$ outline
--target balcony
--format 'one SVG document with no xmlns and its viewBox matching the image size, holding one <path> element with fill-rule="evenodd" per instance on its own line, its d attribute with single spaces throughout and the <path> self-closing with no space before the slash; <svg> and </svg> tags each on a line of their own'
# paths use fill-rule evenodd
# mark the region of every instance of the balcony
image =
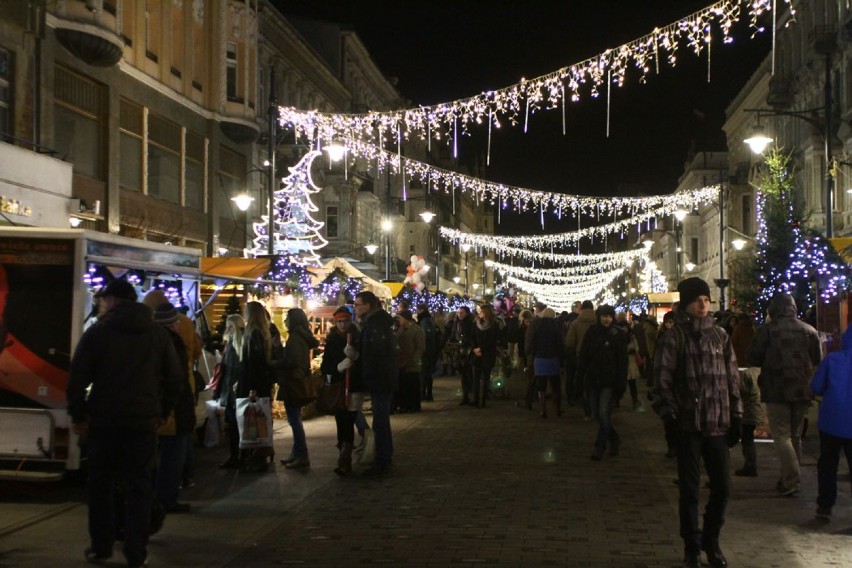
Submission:
<svg viewBox="0 0 852 568">
<path fill-rule="evenodd" d="M 101 67 L 111 67 L 118 63 L 123 55 L 124 43 L 117 32 L 117 21 L 115 15 L 104 9 L 102 2 L 94 1 L 86 2 L 71 1 L 56 3 L 56 12 L 47 16 L 47 25 L 53 28 L 58 42 L 77 58 L 91 65 Z"/>
</svg>

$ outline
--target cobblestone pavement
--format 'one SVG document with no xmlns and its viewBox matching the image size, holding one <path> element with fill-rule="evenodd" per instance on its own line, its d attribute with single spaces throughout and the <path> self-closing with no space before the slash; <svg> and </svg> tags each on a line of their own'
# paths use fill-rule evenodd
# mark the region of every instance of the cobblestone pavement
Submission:
<svg viewBox="0 0 852 568">
<path fill-rule="evenodd" d="M 458 405 L 456 377 L 436 380 L 436 403 L 425 403 L 422 413 L 393 416 L 395 465 L 391 475 L 376 479 L 356 474 L 343 480 L 332 473 L 336 463 L 334 420 L 325 416 L 305 422 L 313 468 L 301 474 L 278 466 L 266 474 L 240 474 L 217 469 L 225 450 L 197 449 L 197 487 L 184 491 L 181 497 L 193 506 L 192 514 L 171 516 L 149 546 L 150 566 L 353 566 L 379 564 L 397 566 L 522 566 L 679 567 L 683 551 L 678 534 L 675 460 L 665 458 L 661 423 L 652 413 L 618 408 L 613 419 L 624 441 L 619 456 L 590 461 L 595 426 L 574 406 L 561 417 L 540 418 L 537 412 L 515 407 L 512 400 L 521 394 L 520 376 L 508 381 L 510 397 L 494 399 L 485 410 Z M 734 478 L 734 491 L 721 544 L 732 567 L 795 567 L 852 566 L 852 524 L 848 471 L 842 470 L 838 505 L 831 523 L 814 521 L 816 485 L 816 433 L 813 428 L 806 439 L 802 491 L 797 497 L 778 497 L 774 489 L 778 466 L 770 443 L 758 446 L 759 478 Z M 0 496 L 0 566 L 82 566 L 86 537 L 85 505 L 59 503 L 51 515 L 47 504 Z M 289 452 L 289 429 L 284 421 L 275 422 L 278 458 Z M 742 463 L 738 447 L 731 460 L 734 468 Z M 117 546 L 113 565 L 120 566 L 121 555 Z"/>
</svg>

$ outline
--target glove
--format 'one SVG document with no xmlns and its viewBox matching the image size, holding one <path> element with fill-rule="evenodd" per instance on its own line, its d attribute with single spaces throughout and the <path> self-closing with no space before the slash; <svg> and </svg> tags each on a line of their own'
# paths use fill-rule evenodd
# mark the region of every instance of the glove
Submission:
<svg viewBox="0 0 852 568">
<path fill-rule="evenodd" d="M 337 367 L 338 372 L 342 373 L 351 367 L 353 363 L 351 359 L 347 357 L 340 362 Z"/>
<path fill-rule="evenodd" d="M 730 427 L 727 434 L 727 443 L 730 448 L 732 448 L 738 444 L 741 438 L 742 423 L 740 417 L 731 417 L 730 422 Z"/>
<path fill-rule="evenodd" d="M 359 354 L 357 349 L 353 346 L 351 344 L 347 344 L 344 349 L 344 353 L 348 359 L 349 358 L 353 360 L 357 359 Z"/>
</svg>

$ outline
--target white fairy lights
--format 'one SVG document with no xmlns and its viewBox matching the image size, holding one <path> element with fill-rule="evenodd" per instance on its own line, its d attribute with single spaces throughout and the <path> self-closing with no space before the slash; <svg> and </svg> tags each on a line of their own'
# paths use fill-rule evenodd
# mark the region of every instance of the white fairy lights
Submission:
<svg viewBox="0 0 852 568">
<path fill-rule="evenodd" d="M 423 140 L 448 138 L 456 149 L 458 136 L 468 132 L 470 126 L 486 123 L 498 129 L 504 121 L 527 128 L 529 115 L 540 109 L 556 109 L 564 106 L 566 95 L 572 102 L 580 100 L 582 90 L 594 98 L 599 96 L 602 85 L 622 87 L 626 81 L 629 69 L 634 69 L 639 75 L 639 82 L 645 82 L 652 68 L 658 73 L 661 58 L 670 66 L 676 66 L 678 51 L 684 47 L 699 56 L 709 45 L 709 30 L 714 26 L 720 30 L 723 43 L 732 43 L 731 29 L 746 13 L 755 32 L 764 30 L 758 24 L 758 17 L 773 10 L 774 0 L 721 0 L 674 23 L 654 30 L 642 37 L 579 62 L 538 77 L 527 79 L 509 87 L 446 103 L 403 110 L 357 114 L 330 114 L 285 107 L 280 108 L 281 121 L 295 126 L 298 135 L 317 135 L 320 139 L 331 140 L 337 135 L 373 140 L 384 137 L 401 136 L 406 139 L 414 132 Z"/>
</svg>

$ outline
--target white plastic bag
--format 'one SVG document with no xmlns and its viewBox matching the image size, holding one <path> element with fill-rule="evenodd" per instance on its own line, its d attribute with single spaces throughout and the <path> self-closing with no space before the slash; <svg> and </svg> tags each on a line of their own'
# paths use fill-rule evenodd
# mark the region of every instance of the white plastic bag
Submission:
<svg viewBox="0 0 852 568">
<path fill-rule="evenodd" d="M 206 420 L 204 445 L 209 448 L 218 446 L 221 440 L 222 426 L 222 417 L 220 413 L 220 407 L 218 401 L 214 400 L 209 400 L 205 402 Z"/>
<path fill-rule="evenodd" d="M 236 398 L 236 415 L 240 438 L 239 445 L 240 449 L 246 449 L 272 446 L 272 428 L 273 430 L 270 397 L 259 397 L 254 399 L 250 398 Z"/>
</svg>

